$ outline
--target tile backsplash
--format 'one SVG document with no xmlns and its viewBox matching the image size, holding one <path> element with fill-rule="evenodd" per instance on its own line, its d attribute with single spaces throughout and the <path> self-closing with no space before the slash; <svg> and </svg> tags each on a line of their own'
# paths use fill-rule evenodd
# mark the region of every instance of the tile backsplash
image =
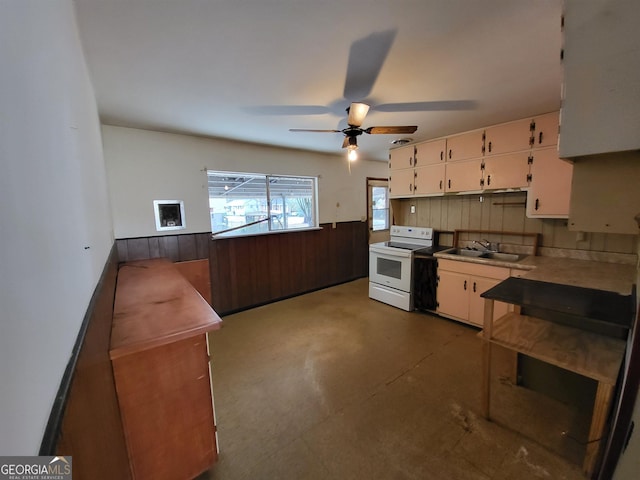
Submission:
<svg viewBox="0 0 640 480">
<path fill-rule="evenodd" d="M 431 227 L 440 231 L 452 231 L 458 229 L 472 229 L 530 233 L 541 233 L 540 246 L 554 248 L 584 250 L 630 254 L 638 254 L 638 235 L 614 234 L 568 231 L 566 219 L 537 219 L 527 218 L 525 212 L 526 192 L 415 198 L 393 201 L 394 224 Z M 415 206 L 415 213 L 410 213 L 412 204 Z"/>
</svg>

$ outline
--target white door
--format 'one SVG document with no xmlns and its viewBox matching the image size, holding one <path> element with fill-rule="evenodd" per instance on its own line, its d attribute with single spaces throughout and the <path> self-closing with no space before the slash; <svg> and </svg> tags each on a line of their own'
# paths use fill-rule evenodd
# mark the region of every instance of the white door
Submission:
<svg viewBox="0 0 640 480">
<path fill-rule="evenodd" d="M 391 212 L 389 199 L 388 180 L 384 179 L 367 178 L 367 220 L 369 235 L 369 244 L 388 241 L 390 237 L 390 226 Z"/>
</svg>

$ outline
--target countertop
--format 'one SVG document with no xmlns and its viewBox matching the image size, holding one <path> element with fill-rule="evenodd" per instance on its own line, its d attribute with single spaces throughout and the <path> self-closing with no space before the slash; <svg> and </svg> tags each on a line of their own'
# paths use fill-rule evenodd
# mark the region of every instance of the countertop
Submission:
<svg viewBox="0 0 640 480">
<path fill-rule="evenodd" d="M 621 295 L 615 292 L 560 284 L 522 278 L 510 277 L 494 287 L 481 294 L 482 297 L 527 307 L 543 307 L 544 309 L 578 317 L 606 322 L 626 328 L 630 327 L 633 317 L 634 303 L 632 295 Z"/>
<path fill-rule="evenodd" d="M 499 260 L 469 257 L 443 252 L 434 253 L 435 258 L 440 258 L 465 262 L 497 266 L 526 271 L 520 278 L 556 284 L 613 292 L 622 295 L 631 295 L 637 276 L 637 270 L 636 265 L 623 263 L 613 263 L 598 261 L 558 257 L 529 255 L 517 262 L 509 262 Z"/>
<path fill-rule="evenodd" d="M 120 266 L 117 279 L 111 340 L 110 357 L 114 359 L 127 354 L 155 347 L 198 335 L 221 327 L 221 319 L 211 307 L 197 292 L 186 278 L 182 276 L 171 262 L 165 259 L 154 259 L 126 263 Z"/>
</svg>

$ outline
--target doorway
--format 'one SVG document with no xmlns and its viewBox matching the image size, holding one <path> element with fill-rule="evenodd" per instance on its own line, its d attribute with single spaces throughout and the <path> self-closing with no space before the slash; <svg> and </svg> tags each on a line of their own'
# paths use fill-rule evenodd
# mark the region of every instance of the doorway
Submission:
<svg viewBox="0 0 640 480">
<path fill-rule="evenodd" d="M 369 244 L 387 241 L 390 235 L 391 208 L 389 200 L 388 179 L 376 178 L 367 178 L 367 220 L 369 236 Z"/>
</svg>

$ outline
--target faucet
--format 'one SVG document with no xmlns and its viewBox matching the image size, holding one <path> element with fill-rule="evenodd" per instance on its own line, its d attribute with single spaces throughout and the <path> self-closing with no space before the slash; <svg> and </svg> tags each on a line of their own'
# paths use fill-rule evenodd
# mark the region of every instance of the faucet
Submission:
<svg viewBox="0 0 640 480">
<path fill-rule="evenodd" d="M 480 246 L 483 250 L 489 252 L 494 251 L 498 251 L 493 247 L 492 243 L 485 239 L 481 240 L 474 240 L 472 241 L 472 245 L 476 245 Z"/>
</svg>

